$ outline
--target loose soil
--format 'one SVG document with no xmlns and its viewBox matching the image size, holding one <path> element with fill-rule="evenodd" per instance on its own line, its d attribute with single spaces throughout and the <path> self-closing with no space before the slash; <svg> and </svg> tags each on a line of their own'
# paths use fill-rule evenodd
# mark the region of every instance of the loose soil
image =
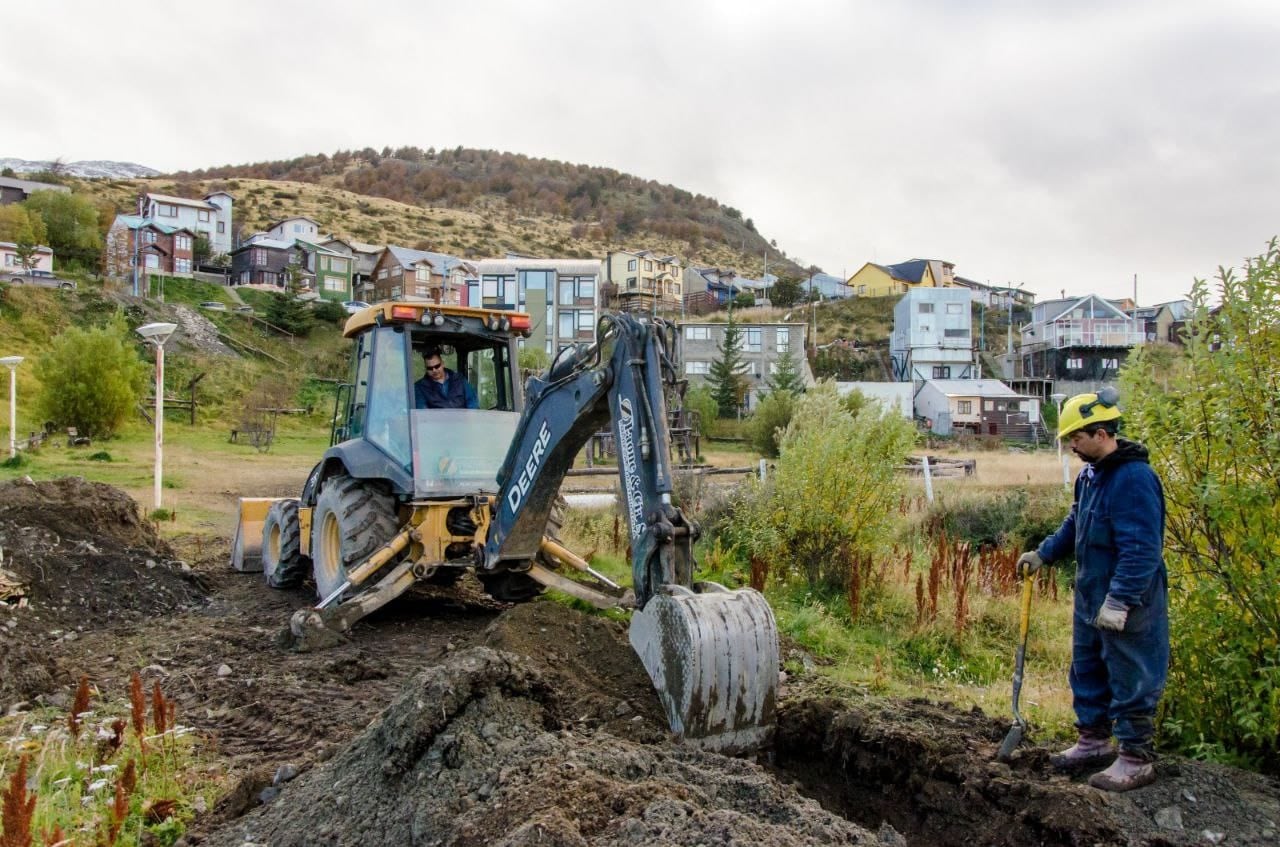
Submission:
<svg viewBox="0 0 1280 847">
<path fill-rule="evenodd" d="M 1009 720 L 920 701 L 836 698 L 820 691 L 817 677 L 792 677 L 782 685 L 776 743 L 755 760 L 727 758 L 672 743 L 646 676 L 626 642 L 624 625 L 544 600 L 512 607 L 488 600 L 469 577 L 454 588 L 417 591 L 360 624 L 342 645 L 320 653 L 289 653 L 275 639 L 291 612 L 313 600 L 309 589 L 280 592 L 226 568 L 226 543 L 203 538 L 159 539 L 128 497 L 106 486 L 64 480 L 0 486 L 0 566 L 25 587 L 22 608 L 13 593 L 0 608 L 0 707 L 22 709 L 33 703 L 64 704 L 80 674 L 88 674 L 101 690 L 123 692 L 135 669 L 178 702 L 179 721 L 205 737 L 208 754 L 229 773 L 222 802 L 197 817 L 184 842 L 214 845 L 376 844 L 509 845 L 773 844 L 1056 845 L 1277 844 L 1280 784 L 1249 773 L 1185 760 L 1163 759 L 1157 784 L 1125 795 L 1110 795 L 1051 771 L 1043 747 L 1025 746 L 1008 766 L 993 761 Z"/>
</svg>

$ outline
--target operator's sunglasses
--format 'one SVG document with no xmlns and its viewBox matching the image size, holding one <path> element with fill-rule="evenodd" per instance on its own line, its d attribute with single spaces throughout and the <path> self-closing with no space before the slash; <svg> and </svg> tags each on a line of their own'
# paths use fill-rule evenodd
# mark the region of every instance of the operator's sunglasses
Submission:
<svg viewBox="0 0 1280 847">
<path fill-rule="evenodd" d="M 426 368 L 429 371 L 434 371 L 439 370 L 443 368 L 443 362 L 435 365 L 427 365 Z"/>
</svg>

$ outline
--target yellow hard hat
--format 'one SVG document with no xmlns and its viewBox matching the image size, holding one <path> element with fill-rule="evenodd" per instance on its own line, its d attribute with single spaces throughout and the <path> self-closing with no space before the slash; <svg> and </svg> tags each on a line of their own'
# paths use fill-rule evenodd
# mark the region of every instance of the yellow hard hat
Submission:
<svg viewBox="0 0 1280 847">
<path fill-rule="evenodd" d="M 1065 440 L 1074 432 L 1088 425 L 1121 419 L 1122 413 L 1118 406 L 1119 395 L 1115 388 L 1108 386 L 1095 393 L 1085 393 L 1074 396 L 1067 401 L 1063 407 L 1059 418 L 1058 438 Z"/>
</svg>

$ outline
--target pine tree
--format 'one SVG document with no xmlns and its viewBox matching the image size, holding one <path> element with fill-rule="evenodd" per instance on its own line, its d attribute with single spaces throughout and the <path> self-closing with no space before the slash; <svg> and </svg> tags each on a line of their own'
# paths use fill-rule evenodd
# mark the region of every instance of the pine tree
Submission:
<svg viewBox="0 0 1280 847">
<path fill-rule="evenodd" d="M 720 356 L 711 363 L 708 376 L 708 381 L 717 404 L 718 412 L 721 417 L 732 417 L 736 415 L 746 389 L 745 380 L 741 372 L 744 366 L 741 348 L 741 331 L 731 315 L 720 343 L 716 346 Z"/>
<path fill-rule="evenodd" d="M 793 352 L 787 351 L 780 354 L 776 364 L 778 369 L 769 378 L 766 383 L 771 393 L 783 391 L 793 394 L 798 394 L 804 391 L 805 385 L 794 356 Z"/>
</svg>

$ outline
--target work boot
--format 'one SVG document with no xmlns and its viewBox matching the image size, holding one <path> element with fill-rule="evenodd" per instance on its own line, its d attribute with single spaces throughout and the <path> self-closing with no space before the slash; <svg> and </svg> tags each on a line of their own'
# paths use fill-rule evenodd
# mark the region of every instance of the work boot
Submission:
<svg viewBox="0 0 1280 847">
<path fill-rule="evenodd" d="M 1153 762 L 1127 751 L 1121 751 L 1115 761 L 1105 770 L 1091 776 L 1088 781 L 1091 786 L 1108 791 L 1123 792 L 1151 784 L 1156 780 Z"/>
<path fill-rule="evenodd" d="M 1080 732 L 1077 743 L 1065 750 L 1050 756 L 1050 764 L 1057 769 L 1067 771 L 1075 771 L 1110 763 L 1116 754 L 1116 749 L 1109 737 Z"/>
</svg>

